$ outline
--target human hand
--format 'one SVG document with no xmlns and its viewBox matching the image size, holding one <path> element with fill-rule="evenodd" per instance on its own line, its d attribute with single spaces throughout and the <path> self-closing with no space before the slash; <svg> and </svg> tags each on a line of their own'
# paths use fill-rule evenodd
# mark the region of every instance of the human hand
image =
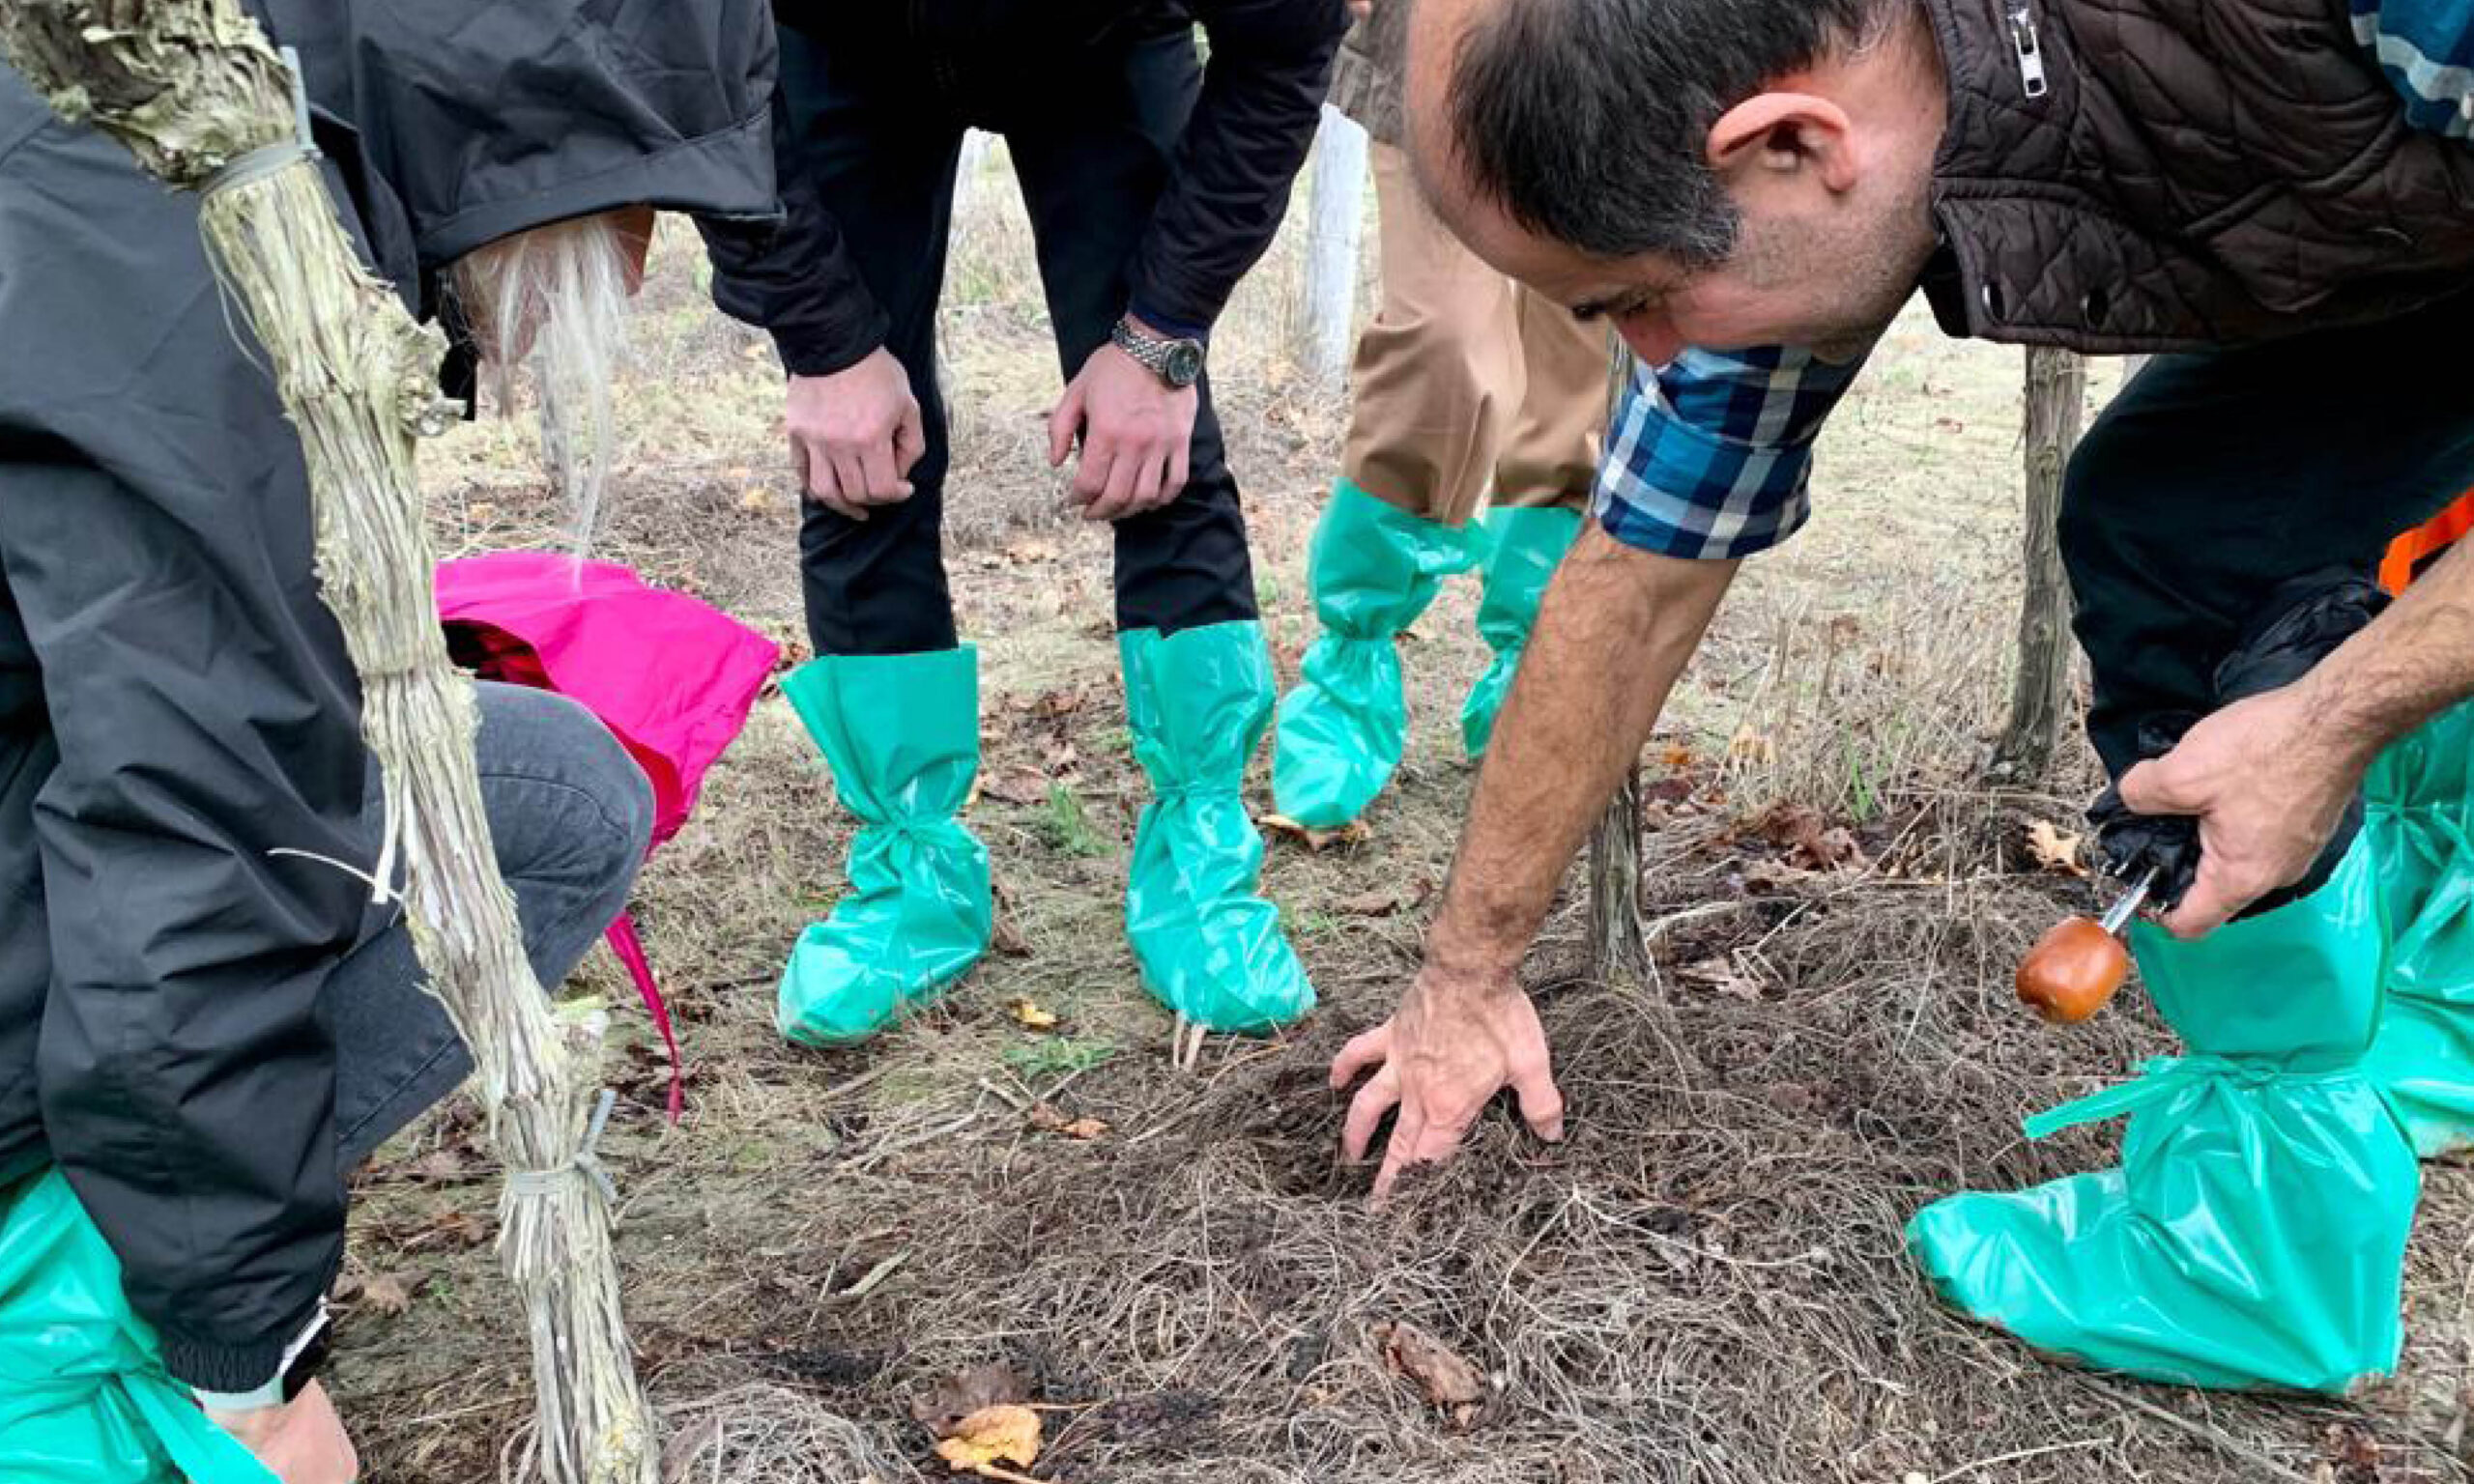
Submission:
<svg viewBox="0 0 2474 1484">
<path fill-rule="evenodd" d="M 803 491 L 820 503 L 853 520 L 867 520 L 869 507 L 900 502 L 913 493 L 906 475 L 925 449 L 921 410 L 902 364 L 881 346 L 854 365 L 823 377 L 791 377 L 785 418 L 794 465 Z"/>
<path fill-rule="evenodd" d="M 1412 984 L 1391 1020 L 1351 1040 L 1334 1059 L 1330 1084 L 1340 1091 L 1370 1068 L 1374 1074 L 1352 1099 L 1343 1127 L 1342 1154 L 1351 1162 L 1363 1161 L 1384 1114 L 1397 1105 L 1398 1113 L 1373 1185 L 1373 1201 L 1383 1202 L 1408 1164 L 1447 1161 L 1495 1094 L 1508 1085 L 1515 1091 L 1522 1117 L 1534 1133 L 1549 1143 L 1564 1137 L 1564 1104 L 1552 1076 L 1549 1050 L 1533 1005 L 1516 985 L 1478 985 L 1442 973 L 1430 963 Z"/>
<path fill-rule="evenodd" d="M 2131 768 L 2118 782 L 2121 801 L 2137 813 L 2190 815 L 2199 819 L 2201 859 L 2194 884 L 2161 925 L 2178 938 L 2197 938 L 2219 927 L 2262 896 L 2304 876 L 2327 843 L 2360 786 L 2370 756 L 2316 725 L 2319 713 L 2306 680 L 2229 704 L 2193 726 L 2171 752 Z"/>
<path fill-rule="evenodd" d="M 1346 0 L 1346 7 L 1353 19 L 1359 21 L 1366 21 L 1372 13 L 1374 0 Z"/>
<path fill-rule="evenodd" d="M 1050 467 L 1061 467 L 1079 432 L 1081 448 L 1070 498 L 1090 521 L 1113 521 L 1164 505 L 1181 494 L 1189 475 L 1189 452 L 1199 400 L 1195 386 L 1170 389 L 1159 376 L 1111 343 L 1093 352 L 1050 416 Z"/>
<path fill-rule="evenodd" d="M 233 1437 L 284 1484 L 351 1484 L 359 1477 L 358 1456 L 337 1413 L 320 1383 L 311 1380 L 288 1405 L 231 1413 L 209 1412 L 209 1418 Z"/>
</svg>

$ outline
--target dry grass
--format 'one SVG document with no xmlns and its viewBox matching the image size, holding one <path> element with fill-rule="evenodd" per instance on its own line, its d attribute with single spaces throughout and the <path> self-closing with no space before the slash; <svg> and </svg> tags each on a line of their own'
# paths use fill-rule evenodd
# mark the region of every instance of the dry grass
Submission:
<svg viewBox="0 0 2474 1484">
<path fill-rule="evenodd" d="M 2226 1399 L 2082 1379 L 1956 1320 L 1933 1302 L 1898 1250 L 1903 1220 L 1936 1193 L 2037 1181 L 2110 1159 L 2110 1129 L 2025 1144 L 2017 1119 L 2114 1076 L 2166 1037 L 2134 1004 L 2066 1035 L 2037 1027 L 2008 1001 L 2015 956 L 2076 896 L 2066 881 L 2021 872 L 2020 818 L 2064 816 L 2087 782 L 2083 752 L 2058 768 L 2050 797 L 1987 797 L 1972 783 L 2005 692 L 2016 506 L 2016 357 L 1901 327 L 1829 438 L 1813 528 L 1777 556 L 1751 564 L 1661 739 L 1699 757 L 1690 800 L 1663 804 L 1646 852 L 1659 983 L 1648 991 L 1594 984 L 1576 970 L 1578 902 L 1563 903 L 1529 964 L 1571 1106 L 1569 1142 L 1548 1151 L 1490 1115 L 1466 1157 L 1374 1213 L 1334 1154 L 1342 1104 L 1322 1084 L 1332 1049 L 1386 1013 L 1409 972 L 1468 788 L 1453 715 L 1482 660 L 1467 584 L 1449 591 L 1411 642 L 1412 756 L 1364 845 L 1317 856 L 1276 846 L 1266 875 L 1324 1000 L 1317 1016 L 1280 1042 L 1214 1041 L 1194 1075 L 1168 1069 L 1166 1017 L 1139 991 L 1116 918 L 1138 780 L 1124 748 L 1100 534 L 1055 518 L 1033 426 L 1055 383 L 1019 213 L 998 176 L 972 199 L 956 257 L 952 376 L 963 403 L 950 548 L 963 627 L 984 643 L 986 772 L 1032 774 L 1071 793 L 1084 828 L 1064 829 L 1052 801 L 974 805 L 1028 953 L 991 958 L 935 1009 L 851 1051 L 797 1051 L 770 1031 L 771 987 L 786 944 L 834 895 L 849 826 L 786 706 L 769 699 L 710 784 L 699 817 L 647 870 L 638 913 L 692 1058 L 688 1123 L 661 1126 L 659 1064 L 640 1024 L 616 1067 L 624 1101 L 604 1151 L 627 1197 L 621 1248 L 644 1369 L 678 1429 L 676 1481 L 908 1480 L 931 1460 L 908 1403 L 964 1366 L 1006 1361 L 1056 1407 L 1039 1476 L 1068 1484 L 1566 1484 L 2457 1480 L 2468 1373 L 2466 1175 L 2434 1167 L 2409 1271 L 2412 1346 L 2402 1374 L 2356 1402 Z M 524 1422 L 522 1337 L 492 1265 L 457 1213 L 481 1212 L 488 1186 L 450 1110 L 384 1156 L 357 1204 L 356 1274 L 403 1278 L 414 1302 L 397 1315 L 360 1302 L 344 1324 L 337 1381 L 377 1479 L 489 1481 Z M 634 464 L 613 490 L 605 548 L 794 641 L 793 513 L 772 443 L 777 377 L 753 338 L 705 312 L 690 255 L 670 237 L 646 309 Z M 1276 350 L 1285 246 L 1244 292 L 1217 351 L 1224 417 L 1250 503 L 1264 609 L 1285 668 L 1311 630 L 1301 552 L 1338 443 L 1338 410 L 1289 390 Z M 445 536 L 470 545 L 548 538 L 554 504 L 524 471 L 521 424 L 483 424 L 430 467 Z M 1764 881 L 1740 817 L 1774 799 L 1817 807 L 1856 831 L 1879 868 Z M 1488 1376 L 1489 1401 L 1464 1433 L 1388 1369 L 1370 1327 L 1405 1319 L 1443 1338 Z M 1036 1098 L 1111 1126 L 1089 1143 L 1036 1130 L 1017 1106 Z M 1054 1032 L 1027 1031 L 1004 1008 L 1024 995 L 1062 1017 Z M 1728 763 L 1739 733 L 1769 744 Z M 624 992 L 598 960 L 587 983 Z"/>
</svg>

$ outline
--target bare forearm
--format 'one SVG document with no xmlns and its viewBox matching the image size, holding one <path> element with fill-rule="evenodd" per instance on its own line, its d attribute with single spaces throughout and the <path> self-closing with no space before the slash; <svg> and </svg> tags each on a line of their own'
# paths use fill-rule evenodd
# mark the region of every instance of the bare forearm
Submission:
<svg viewBox="0 0 2474 1484">
<path fill-rule="evenodd" d="M 1444 904 L 1428 939 L 1428 964 L 1456 982 L 1506 984 L 1542 920 L 1569 860 L 1654 726 L 1675 680 L 1694 651 L 1734 574 L 1735 562 L 1675 560 L 1625 548 L 1592 525 L 1576 542 L 1550 587 L 1481 776 Z"/>
<path fill-rule="evenodd" d="M 2474 550 L 2462 542 L 2426 572 L 2388 611 L 2325 659 L 2305 681 L 2314 695 L 2309 712 L 2335 753 L 2357 766 L 2366 766 L 2378 752 L 2441 710 L 2474 693 Z"/>
</svg>

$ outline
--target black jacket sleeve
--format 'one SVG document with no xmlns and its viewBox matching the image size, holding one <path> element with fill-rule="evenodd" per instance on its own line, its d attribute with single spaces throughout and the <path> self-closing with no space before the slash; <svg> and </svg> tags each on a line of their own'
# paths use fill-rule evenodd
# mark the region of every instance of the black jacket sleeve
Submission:
<svg viewBox="0 0 2474 1484">
<path fill-rule="evenodd" d="M 34 1066 L 0 1070 L 35 1081 L 43 1141 L 121 1262 L 129 1301 L 159 1331 L 165 1363 L 180 1380 L 220 1390 L 262 1384 L 314 1308 L 341 1259 L 345 1200 L 332 1124 L 333 1052 L 318 1006 L 331 970 L 358 932 L 365 890 L 331 867 L 275 853 L 284 848 L 353 859 L 366 768 L 350 663 L 316 591 L 304 468 L 256 345 L 228 317 L 199 243 L 194 197 L 165 190 L 101 134 L 28 114 L 43 107 L 12 71 L 0 73 L 0 578 L 35 666 L 57 758 L 30 810 L 47 927 L 43 943 L 0 946 L 49 956 Z"/>
<path fill-rule="evenodd" d="M 812 187 L 793 167 L 780 169 L 779 193 L 784 215 L 778 224 L 697 218 L 712 268 L 712 299 L 726 314 L 770 332 L 787 371 L 796 376 L 822 376 L 849 368 L 883 344 L 890 323 L 864 282 L 844 244 L 839 228 Z M 778 121 L 775 155 L 789 159 Z"/>
<path fill-rule="evenodd" d="M 1236 285 L 1269 246 L 1282 220 L 1292 183 L 1312 140 L 1334 56 L 1347 24 L 1343 0 L 1199 0 L 1192 8 L 1210 40 L 1204 88 L 1183 136 L 1175 173 L 1133 266 L 1129 308 L 1156 328 L 1174 333 L 1202 333 L 1216 320 Z"/>
<path fill-rule="evenodd" d="M 772 98 L 771 135 L 776 189 L 782 216 L 778 223 L 728 222 L 698 218 L 713 270 L 713 299 L 723 312 L 771 333 L 787 371 L 799 376 L 827 375 L 849 367 L 882 345 L 890 324 L 845 244 L 842 231 L 800 166 L 797 140 L 804 115 L 831 93 L 818 43 L 799 27 L 784 20 L 777 28 L 779 79 Z"/>
</svg>

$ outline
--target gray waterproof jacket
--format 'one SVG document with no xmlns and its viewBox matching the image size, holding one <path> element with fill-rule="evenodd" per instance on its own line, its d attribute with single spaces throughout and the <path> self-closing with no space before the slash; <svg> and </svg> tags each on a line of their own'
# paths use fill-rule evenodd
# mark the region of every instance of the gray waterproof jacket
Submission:
<svg viewBox="0 0 2474 1484">
<path fill-rule="evenodd" d="M 102 134 L 60 123 L 15 73 L 0 66 L 0 1185 L 57 1161 L 120 1258 L 133 1306 L 158 1329 L 174 1376 L 217 1390 L 260 1384 L 304 1323 L 340 1263 L 345 1201 L 332 1124 L 333 1052 L 320 1012 L 321 991 L 360 928 L 364 892 L 341 873 L 276 848 L 352 859 L 366 771 L 352 668 L 315 587 L 305 470 L 259 350 L 221 303 L 198 240 L 194 199 L 160 187 Z M 749 219 L 773 212 L 768 126 L 774 41 L 763 0 L 273 0 L 260 14 L 303 54 L 331 187 L 372 260 L 417 304 L 452 258 L 506 232 L 629 202 Z"/>
</svg>

